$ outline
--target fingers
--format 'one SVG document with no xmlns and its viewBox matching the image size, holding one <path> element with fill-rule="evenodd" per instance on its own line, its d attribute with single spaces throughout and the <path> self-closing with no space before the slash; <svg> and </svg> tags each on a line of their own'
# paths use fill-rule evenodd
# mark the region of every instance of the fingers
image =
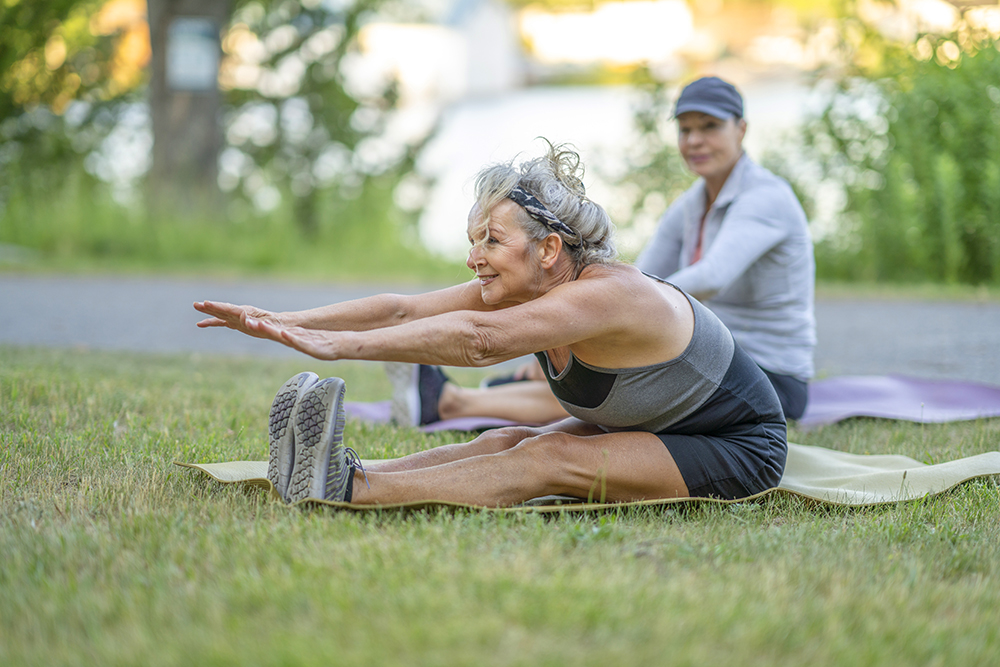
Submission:
<svg viewBox="0 0 1000 667">
<path fill-rule="evenodd" d="M 255 335 L 276 341 L 301 352 L 319 359 L 331 360 L 335 359 L 329 349 L 328 342 L 322 333 L 298 327 L 291 327 L 287 328 L 275 325 L 269 322 L 247 317 L 244 321 L 248 329 Z"/>
<path fill-rule="evenodd" d="M 207 318 L 196 323 L 196 327 L 197 326 L 201 328 L 218 327 L 227 327 L 228 323 L 218 318 L 212 317 L 211 318 Z"/>
<path fill-rule="evenodd" d="M 223 306 L 229 306 L 229 304 L 222 304 L 207 301 L 203 302 L 195 302 L 193 305 L 196 310 L 206 315 L 211 316 L 205 321 L 214 320 L 224 321 L 233 319 L 233 314 L 230 309 Z"/>
<path fill-rule="evenodd" d="M 200 312 L 218 317 L 226 315 L 239 315 L 243 310 L 243 308 L 235 305 L 223 302 L 202 301 L 200 302 L 194 302 L 193 307 Z"/>
<path fill-rule="evenodd" d="M 203 328 L 214 327 L 226 327 L 241 331 L 248 332 L 242 321 L 249 311 L 260 312 L 245 306 L 239 306 L 222 302 L 203 301 L 193 303 L 193 307 L 198 311 L 210 316 L 196 325 Z"/>
<path fill-rule="evenodd" d="M 241 321 L 249 331 L 262 337 L 286 343 L 297 338 L 290 330 L 267 321 L 244 315 Z"/>
<path fill-rule="evenodd" d="M 268 323 L 254 318 L 244 313 L 241 315 L 241 321 L 245 327 L 251 331 L 258 332 L 268 332 L 268 328 L 274 328 L 268 326 Z"/>
<path fill-rule="evenodd" d="M 272 320 L 271 313 L 247 306 L 236 306 L 226 303 L 204 301 L 193 303 L 194 309 L 211 316 L 197 323 L 199 328 L 226 327 L 240 331 L 252 336 L 275 341 L 314 357 L 322 359 L 333 359 L 332 353 L 328 351 L 329 345 L 318 332 L 298 327 L 286 327 Z"/>
<path fill-rule="evenodd" d="M 249 315 L 245 312 L 241 314 L 240 323 L 247 333 L 255 336 L 269 339 L 284 343 L 285 341 L 282 335 L 284 331 L 283 327 L 274 324 L 266 320 L 258 319 Z"/>
</svg>

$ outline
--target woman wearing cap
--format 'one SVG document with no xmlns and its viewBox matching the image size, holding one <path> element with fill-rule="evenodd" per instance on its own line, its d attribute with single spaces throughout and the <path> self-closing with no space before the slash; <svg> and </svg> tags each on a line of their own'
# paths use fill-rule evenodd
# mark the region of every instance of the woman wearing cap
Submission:
<svg viewBox="0 0 1000 667">
<path fill-rule="evenodd" d="M 470 442 L 439 447 L 397 459 L 369 462 L 364 468 L 342 441 L 344 386 L 342 380 L 303 373 L 289 380 L 277 393 L 270 413 L 271 461 L 269 476 L 283 497 L 292 502 L 310 497 L 369 504 L 432 500 L 505 507 L 551 493 L 609 501 L 701 496 L 740 499 L 778 484 L 786 456 L 785 423 L 772 385 L 713 313 L 677 288 L 616 261 L 611 222 L 602 208 L 585 197 L 579 156 L 564 147 L 551 147 L 546 156 L 519 165 L 503 164 L 484 168 L 475 182 L 476 203 L 468 216 L 469 266 L 476 274 L 474 281 L 417 296 L 382 295 L 299 312 L 273 313 L 247 306 L 198 301 L 194 308 L 209 316 L 199 326 L 229 328 L 282 343 L 320 359 L 356 359 L 481 367 L 535 353 L 553 391 L 572 417 L 544 428 L 513 427 L 488 431 Z"/>
<path fill-rule="evenodd" d="M 682 92 L 674 109 L 679 128 L 678 146 L 686 165 L 701 178 L 669 207 L 661 219 L 656 232 L 635 263 L 641 270 L 664 278 L 705 303 L 732 332 L 737 341 L 766 373 L 779 395 L 787 419 L 798 419 L 805 412 L 808 380 L 813 376 L 813 355 L 816 342 L 813 298 L 815 271 L 812 242 L 803 210 L 788 183 L 752 161 L 743 151 L 742 142 L 747 126 L 743 116 L 743 99 L 733 85 L 713 76 L 692 81 Z"/>
<path fill-rule="evenodd" d="M 741 95 L 732 85 L 716 77 L 704 77 L 686 86 L 677 101 L 674 115 L 679 125 L 678 148 L 689 169 L 701 177 L 665 211 L 654 235 L 635 263 L 640 270 L 663 278 L 701 300 L 718 316 L 753 360 L 763 369 L 777 391 L 786 419 L 799 419 L 805 411 L 816 341 L 813 298 L 815 269 L 812 244 L 804 211 L 787 182 L 750 160 L 741 146 L 747 128 Z M 541 383 L 520 382 L 487 389 L 469 389 L 447 382 L 439 369 L 420 369 L 421 384 L 395 381 L 394 412 L 396 422 L 425 423 L 435 415 L 443 419 L 471 416 L 489 416 L 531 423 L 547 423 L 566 414 Z M 418 404 L 424 416 L 411 408 Z"/>
</svg>

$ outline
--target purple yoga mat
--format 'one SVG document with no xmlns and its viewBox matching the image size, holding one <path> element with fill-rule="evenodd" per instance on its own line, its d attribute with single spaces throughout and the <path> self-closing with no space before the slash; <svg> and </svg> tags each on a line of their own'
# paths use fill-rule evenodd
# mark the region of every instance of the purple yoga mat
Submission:
<svg viewBox="0 0 1000 667">
<path fill-rule="evenodd" d="M 925 423 L 939 423 L 1000 416 L 1000 387 L 963 381 L 936 381 L 903 376 L 844 376 L 815 381 L 810 384 L 808 408 L 798 424 L 809 426 L 833 423 L 852 417 L 875 417 Z"/>
<path fill-rule="evenodd" d="M 845 376 L 813 381 L 809 388 L 809 402 L 805 413 L 798 423 L 807 427 L 833 423 L 852 417 L 873 417 L 925 423 L 939 423 L 1000 416 L 1000 386 L 958 381 L 937 381 L 894 375 L 890 376 Z M 468 417 L 441 421 L 421 427 L 425 433 L 448 430 L 473 431 L 519 424 L 508 420 L 484 417 Z M 388 423 L 390 413 L 390 401 L 370 403 L 345 402 L 345 411 L 349 417 L 376 423 Z"/>
<path fill-rule="evenodd" d="M 484 417 L 466 417 L 439 421 L 420 427 L 423 432 L 434 432 L 447 430 L 466 431 L 474 431 L 513 425 L 519 425 L 519 422 L 496 418 Z M 390 401 L 384 401 L 368 403 L 347 401 L 345 405 L 345 413 L 350 417 L 374 423 L 388 423 L 390 419 Z"/>
</svg>

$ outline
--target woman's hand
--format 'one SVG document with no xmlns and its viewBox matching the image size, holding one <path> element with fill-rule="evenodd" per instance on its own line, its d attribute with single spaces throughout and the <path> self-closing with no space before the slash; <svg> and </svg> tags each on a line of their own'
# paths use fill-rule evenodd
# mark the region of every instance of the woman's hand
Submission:
<svg viewBox="0 0 1000 667">
<path fill-rule="evenodd" d="M 203 301 L 193 303 L 195 310 L 210 316 L 196 324 L 200 328 L 223 327 L 230 328 L 255 337 L 266 337 L 246 326 L 247 318 L 262 322 L 266 322 L 276 326 L 284 326 L 277 314 L 251 306 L 239 306 L 222 302 Z"/>
<path fill-rule="evenodd" d="M 275 341 L 316 358 L 324 360 L 336 360 L 342 358 L 334 339 L 345 334 L 336 332 L 308 329 L 300 327 L 289 327 L 244 315 L 242 319 L 242 324 L 247 330 L 250 335 Z"/>
<path fill-rule="evenodd" d="M 223 327 L 233 329 L 254 337 L 275 341 L 320 359 L 330 360 L 339 359 L 333 339 L 337 336 L 335 332 L 308 329 L 284 324 L 277 314 L 251 306 L 241 306 L 220 302 L 203 301 L 194 303 L 194 308 L 210 317 L 197 323 L 200 328 Z"/>
</svg>

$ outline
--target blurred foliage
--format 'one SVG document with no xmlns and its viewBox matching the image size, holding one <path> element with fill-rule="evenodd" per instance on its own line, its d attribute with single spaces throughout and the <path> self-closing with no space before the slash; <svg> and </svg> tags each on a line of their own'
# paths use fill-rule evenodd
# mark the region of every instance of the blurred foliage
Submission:
<svg viewBox="0 0 1000 667">
<path fill-rule="evenodd" d="M 622 164 L 608 168 L 599 162 L 594 166 L 597 172 L 614 194 L 606 199 L 611 205 L 609 211 L 619 231 L 619 247 L 626 259 L 631 259 L 641 248 L 636 242 L 644 243 L 652 234 L 658 221 L 669 204 L 683 193 L 694 182 L 695 177 L 687 168 L 676 146 L 676 127 L 672 119 L 675 92 L 668 84 L 658 79 L 647 69 L 640 69 L 634 74 L 633 83 L 637 96 L 633 108 L 633 125 L 634 141 L 623 147 Z"/>
<path fill-rule="evenodd" d="M 205 245 L 214 252 L 257 253 L 254 242 L 233 241 L 252 231 L 277 255 L 272 259 L 246 260 L 245 266 L 296 267 L 296 259 L 335 235 L 383 245 L 385 250 L 362 267 L 362 274 L 377 275 L 401 265 L 398 251 L 417 245 L 415 216 L 394 205 L 395 187 L 410 169 L 417 146 L 388 141 L 384 134 L 397 105 L 396 81 L 384 73 L 350 76 L 359 66 L 361 25 L 390 0 L 323 2 L 316 0 L 234 0 L 230 21 L 222 29 L 223 150 L 220 155 L 220 186 L 227 195 L 224 216 L 207 212 L 187 220 L 154 218 L 143 206 L 143 178 L 148 171 L 152 138 L 147 95 L 149 44 L 144 0 L 0 0 L 0 242 L 39 250 L 42 261 L 79 256 L 156 267 L 174 253 L 178 264 L 203 261 L 194 245 L 183 240 L 204 225 L 215 227 Z M 358 264 L 345 254 L 331 275 Z M 411 201 L 427 185 L 409 179 Z"/>
<path fill-rule="evenodd" d="M 296 220 L 307 235 L 316 235 L 320 226 L 320 200 L 331 192 L 344 199 L 358 198 L 370 177 L 391 172 L 399 177 L 410 170 L 418 146 L 388 140 L 384 134 L 396 108 L 398 82 L 385 72 L 367 72 L 363 84 L 349 73 L 360 61 L 359 31 L 364 20 L 386 3 L 381 0 L 359 0 L 339 3 L 301 2 L 297 0 L 243 0 L 237 4 L 223 39 L 224 57 L 221 66 L 221 81 L 226 94 L 225 125 L 225 148 L 220 159 L 220 184 L 225 191 L 240 195 L 260 206 L 263 192 L 275 200 L 276 192 L 291 197 Z M 371 225 L 384 218 L 394 204 L 389 197 L 383 215 L 364 222 Z"/>
<path fill-rule="evenodd" d="M 893 41 L 851 13 L 842 23 L 841 52 L 846 66 L 826 107 L 802 132 L 806 156 L 821 167 L 822 177 L 842 184 L 845 200 L 837 231 L 822 238 L 817 246 L 817 263 L 821 278 L 982 283 L 1000 283 L 1000 41 L 966 20 L 951 35 L 920 34 L 915 41 Z"/>
<path fill-rule="evenodd" d="M 148 59 L 148 44 L 143 44 L 141 18 L 135 2 L 95 0 L 49 0 L 42 2 L 27 0 L 6 0 L 0 4 L 0 119 L 5 119 L 40 105 L 48 106 L 55 114 L 62 114 L 74 99 L 109 99 L 135 87 L 142 77 L 141 68 Z"/>
<path fill-rule="evenodd" d="M 14 189 L 42 198 L 70 172 L 81 172 L 88 155 L 100 149 L 105 138 L 116 128 L 122 111 L 119 107 L 144 80 L 143 68 L 149 56 L 144 20 L 135 0 L 53 0 L 46 2 L 23 0 L 0 1 L 0 214 Z M 90 186 L 98 186 L 98 179 L 90 177 Z"/>
<path fill-rule="evenodd" d="M 31 271 L 196 273 L 200 275 L 274 277 L 314 280 L 410 282 L 449 284 L 466 279 L 470 273 L 462 262 L 447 263 L 423 250 L 413 228 L 391 229 L 385 224 L 322 225 L 313 237 L 305 237 L 294 223 L 291 196 L 266 213 L 234 216 L 234 222 L 220 224 L 206 214 L 178 218 L 167 224 L 151 223 L 142 212 L 115 202 L 107 189 L 93 188 L 91 176 L 79 168 L 48 188 L 49 197 L 31 197 L 22 188 L 13 191 L 0 222 L 0 266 Z M 374 221 L 383 214 L 397 180 L 390 175 L 373 176 L 359 196 L 347 199 L 327 195 L 318 199 L 322 219 Z"/>
<path fill-rule="evenodd" d="M 780 8 L 788 8 L 801 13 L 811 14 L 820 12 L 830 14 L 835 12 L 837 0 L 687 0 L 694 10 L 698 11 L 715 12 L 724 11 L 726 7 L 751 5 Z M 585 11 L 592 10 L 601 5 L 622 0 L 505 0 L 507 4 L 516 7 L 536 6 L 551 11 Z"/>
</svg>

